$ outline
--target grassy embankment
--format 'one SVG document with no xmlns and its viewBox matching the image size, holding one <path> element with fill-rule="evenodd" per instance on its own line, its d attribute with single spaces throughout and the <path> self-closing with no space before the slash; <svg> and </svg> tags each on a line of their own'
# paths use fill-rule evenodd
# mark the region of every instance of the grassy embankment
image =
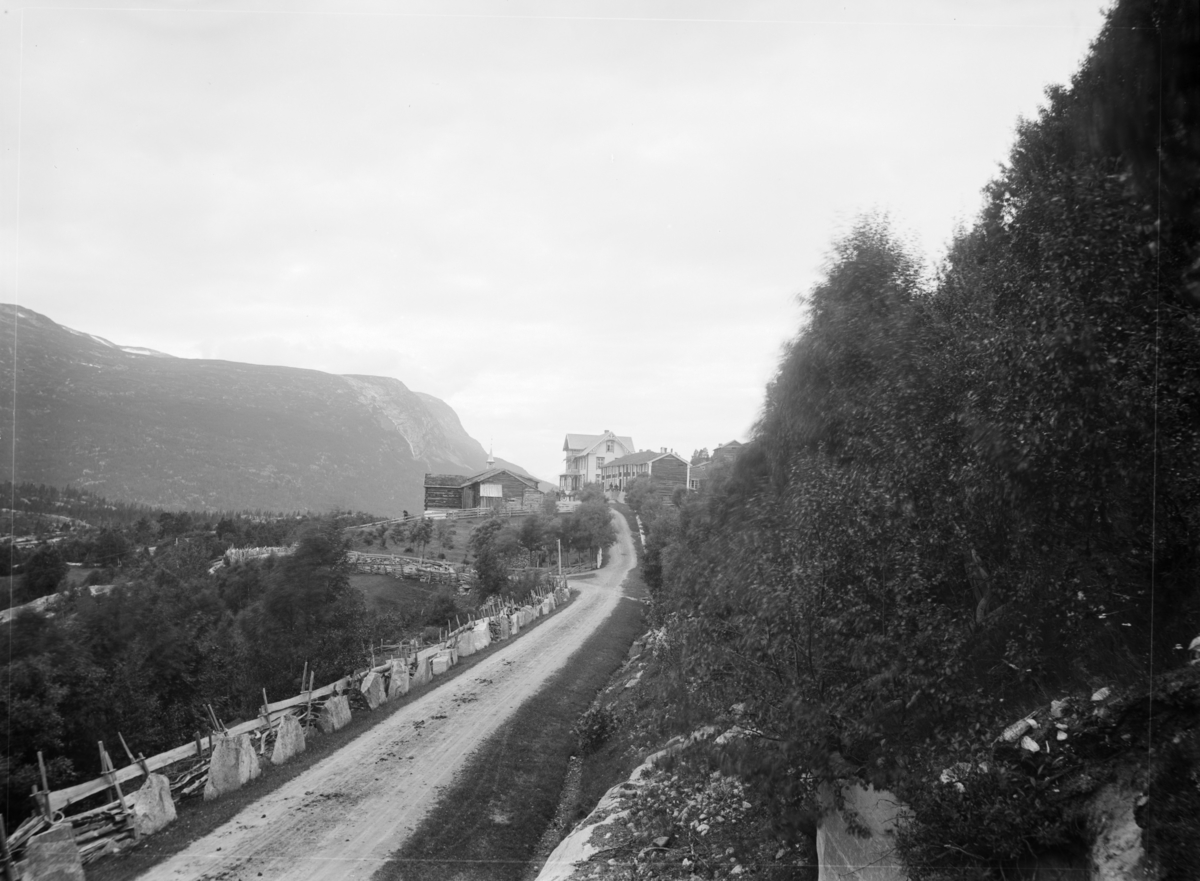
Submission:
<svg viewBox="0 0 1200 881">
<path fill-rule="evenodd" d="M 502 641 L 462 660 L 454 667 L 428 684 L 412 690 L 405 697 L 384 704 L 372 712 L 356 711 L 350 723 L 341 730 L 325 736 L 316 730 L 309 736 L 306 751 L 283 766 L 272 766 L 269 761 L 262 761 L 262 776 L 237 791 L 210 803 L 194 798 L 177 805 L 178 817 L 176 822 L 122 854 L 102 859 L 87 868 L 88 881 L 128 881 L 173 855 L 234 817 L 239 811 L 290 781 L 429 691 L 464 673 L 506 644 Z M 522 629 L 520 638 L 546 621 L 543 617 Z"/>
<path fill-rule="evenodd" d="M 544 830 L 555 816 L 571 758 L 579 751 L 572 728 L 625 659 L 632 642 L 645 631 L 644 604 L 645 590 L 636 568 L 625 581 L 626 599 L 541 691 L 519 708 L 511 719 L 483 745 L 412 837 L 376 875 L 382 881 L 433 881 L 437 879 L 521 879 L 536 853 Z M 593 781 L 603 776 L 602 769 L 593 769 Z M 611 784 L 605 783 L 596 798 Z"/>
</svg>

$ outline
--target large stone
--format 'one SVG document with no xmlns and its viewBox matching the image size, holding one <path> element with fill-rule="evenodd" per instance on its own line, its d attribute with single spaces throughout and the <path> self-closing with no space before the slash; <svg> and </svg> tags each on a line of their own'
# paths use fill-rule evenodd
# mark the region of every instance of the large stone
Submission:
<svg viewBox="0 0 1200 881">
<path fill-rule="evenodd" d="M 62 822 L 31 838 L 27 846 L 23 878 L 27 881 L 85 881 L 85 876 L 79 852 L 75 842 L 73 830 L 69 822 Z"/>
<path fill-rule="evenodd" d="M 1134 807 L 1141 792 L 1124 781 L 1102 787 L 1091 799 L 1087 807 L 1088 824 L 1094 836 L 1090 852 L 1091 868 L 1090 877 L 1102 881 L 1129 881 L 1151 877 L 1146 870 L 1141 828 L 1135 820 Z"/>
<path fill-rule="evenodd" d="M 450 669 L 451 663 L 451 659 L 448 652 L 440 652 L 432 658 L 431 671 L 434 676 L 445 674 Z"/>
<path fill-rule="evenodd" d="M 419 660 L 416 671 L 411 674 L 411 684 L 414 688 L 425 684 L 431 681 L 433 674 L 431 660 L 428 656 Z"/>
<path fill-rule="evenodd" d="M 509 617 L 510 627 L 510 637 L 519 634 L 521 626 L 520 612 L 515 612 Z"/>
<path fill-rule="evenodd" d="M 459 634 L 456 640 L 457 651 L 460 657 L 467 657 L 474 654 L 476 650 L 474 631 L 466 631 Z"/>
<path fill-rule="evenodd" d="M 492 631 L 486 621 L 482 621 L 475 625 L 475 651 L 480 652 L 492 644 Z"/>
<path fill-rule="evenodd" d="M 392 700 L 397 697 L 408 693 L 410 686 L 410 676 L 407 661 L 401 658 L 392 660 L 389 674 L 388 699 Z"/>
<path fill-rule="evenodd" d="M 350 722 L 351 716 L 348 698 L 343 695 L 332 697 L 325 703 L 318 718 L 317 724 L 323 733 L 328 734 L 340 729 Z"/>
<path fill-rule="evenodd" d="M 204 791 L 205 801 L 215 799 L 226 793 L 235 791 L 247 782 L 258 777 L 262 771 L 248 733 L 235 736 L 217 735 L 211 757 L 208 778 Z"/>
<path fill-rule="evenodd" d="M 904 809 L 894 794 L 855 785 L 847 786 L 843 792 L 844 805 L 842 809 L 833 808 L 832 792 L 827 788 L 822 791 L 822 798 L 828 810 L 817 829 L 818 881 L 906 881 L 907 876 L 895 852 L 894 829 Z"/>
<path fill-rule="evenodd" d="M 372 711 L 387 699 L 382 678 L 379 674 L 372 670 L 366 674 L 360 685 L 360 690 Z"/>
<path fill-rule="evenodd" d="M 306 747 L 306 741 L 304 732 L 298 718 L 289 714 L 284 716 L 280 721 L 271 755 L 271 763 L 279 766 L 294 756 L 305 751 Z"/>
<path fill-rule="evenodd" d="M 141 787 L 130 796 L 129 802 L 135 828 L 139 836 L 150 835 L 174 821 L 177 815 L 170 789 L 170 782 L 166 776 L 155 773 L 151 773 Z"/>
</svg>

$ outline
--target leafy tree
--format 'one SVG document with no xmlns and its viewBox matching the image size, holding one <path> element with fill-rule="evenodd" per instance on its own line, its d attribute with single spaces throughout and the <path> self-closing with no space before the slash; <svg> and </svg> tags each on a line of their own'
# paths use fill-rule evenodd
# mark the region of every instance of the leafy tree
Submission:
<svg viewBox="0 0 1200 881">
<path fill-rule="evenodd" d="M 589 482 L 584 485 L 579 492 L 578 497 L 580 501 L 585 503 L 590 502 L 603 504 L 607 502 L 604 489 L 600 484 L 593 482 Z"/>
<path fill-rule="evenodd" d="M 408 540 L 419 547 L 422 559 L 426 548 L 432 538 L 434 533 L 433 521 L 427 518 L 423 518 L 410 526 L 408 532 Z"/>
<path fill-rule="evenodd" d="M 14 606 L 54 593 L 67 574 L 68 567 L 59 550 L 54 544 L 44 543 L 38 546 L 23 568 L 24 573 L 19 593 L 14 596 Z"/>
<path fill-rule="evenodd" d="M 537 566 L 536 557 L 543 549 L 545 536 L 545 523 L 539 515 L 533 514 L 524 518 L 517 531 L 517 541 L 521 548 L 525 550 L 528 555 L 528 566 Z"/>
</svg>

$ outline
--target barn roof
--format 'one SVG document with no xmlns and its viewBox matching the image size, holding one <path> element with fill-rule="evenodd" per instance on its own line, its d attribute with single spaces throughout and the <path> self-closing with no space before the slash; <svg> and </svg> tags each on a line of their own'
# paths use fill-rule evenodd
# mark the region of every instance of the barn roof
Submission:
<svg viewBox="0 0 1200 881">
<path fill-rule="evenodd" d="M 643 451 L 624 456 L 607 463 L 600 467 L 605 468 L 610 466 L 629 465 L 639 464 L 652 462 L 667 457 L 673 457 L 682 460 L 677 454 L 670 452 Z"/>
<path fill-rule="evenodd" d="M 425 473 L 424 486 L 429 487 L 461 487 L 468 479 L 462 475 L 433 474 Z"/>
<path fill-rule="evenodd" d="M 497 468 L 492 468 L 468 478 L 458 478 L 461 482 L 459 485 L 465 486 L 485 481 L 500 474 L 507 474 L 527 485 L 532 489 L 538 489 L 536 480 L 515 473 L 509 469 Z"/>
</svg>

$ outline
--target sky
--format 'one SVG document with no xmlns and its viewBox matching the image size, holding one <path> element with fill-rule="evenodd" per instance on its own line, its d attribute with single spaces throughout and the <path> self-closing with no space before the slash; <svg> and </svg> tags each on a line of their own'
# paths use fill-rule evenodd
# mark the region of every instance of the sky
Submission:
<svg viewBox="0 0 1200 881">
<path fill-rule="evenodd" d="M 615 431 L 642 449 L 692 450 L 748 438 L 784 345 L 802 325 L 800 296 L 817 282 L 831 245 L 863 212 L 884 211 L 933 266 L 958 224 L 970 224 L 981 205 L 981 190 L 1005 160 L 1019 119 L 1035 117 L 1047 85 L 1067 83 L 1101 27 L 1105 5 L 1095 0 L 893 0 L 882 2 L 655 0 L 388 0 L 146 3 L 137 9 L 98 2 L 10 5 L 0 4 L 0 301 L 19 304 L 74 329 L 169 354 L 392 377 L 450 403 L 471 435 L 502 457 L 556 483 L 564 434 Z"/>
</svg>

